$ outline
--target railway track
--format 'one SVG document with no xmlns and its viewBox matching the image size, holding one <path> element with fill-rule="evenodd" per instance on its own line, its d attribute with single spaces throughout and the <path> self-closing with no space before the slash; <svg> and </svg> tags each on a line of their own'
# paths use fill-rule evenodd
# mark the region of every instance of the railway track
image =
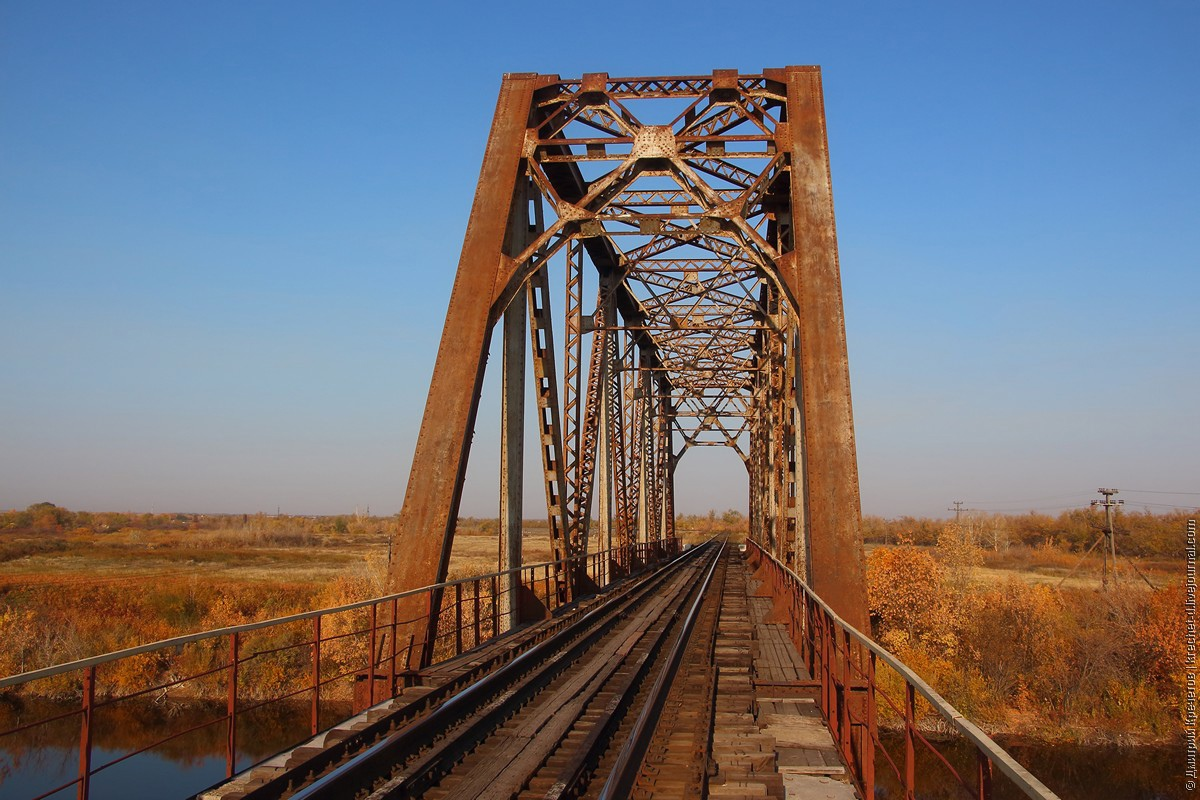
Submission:
<svg viewBox="0 0 1200 800">
<path fill-rule="evenodd" d="M 611 798 L 654 794 L 656 786 L 674 796 L 703 794 L 715 683 L 712 654 L 726 566 L 724 543 L 712 542 L 688 553 L 607 601 L 426 712 L 411 719 L 301 788 L 245 796 L 304 798 L 466 798 Z"/>
</svg>

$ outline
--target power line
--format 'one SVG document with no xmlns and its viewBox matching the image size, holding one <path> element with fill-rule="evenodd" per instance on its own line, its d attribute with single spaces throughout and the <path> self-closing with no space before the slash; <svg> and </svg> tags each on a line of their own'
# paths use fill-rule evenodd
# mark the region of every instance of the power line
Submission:
<svg viewBox="0 0 1200 800">
<path fill-rule="evenodd" d="M 1075 493 L 1038 497 L 1033 498 L 975 501 L 965 501 L 974 506 L 988 505 L 995 506 L 1019 506 L 1029 503 L 1036 503 L 1057 500 L 1063 500 L 1073 498 L 1083 499 L 1091 496 L 1092 492 L 1075 492 Z"/>
<path fill-rule="evenodd" d="M 1200 504 L 1185 506 L 1161 503 L 1145 502 L 1137 502 L 1137 505 L 1150 507 L 1175 509 L 1179 510 L 1190 511 L 1200 508 Z"/>
<path fill-rule="evenodd" d="M 1078 502 L 1063 505 L 1045 506 L 1033 506 L 1017 504 L 1009 507 L 998 506 L 988 507 L 977 507 L 971 510 L 993 513 L 1011 514 L 1013 513 L 1061 511 L 1071 509 L 1079 509 L 1083 504 L 1082 500 Z"/>
<path fill-rule="evenodd" d="M 1125 493 L 1140 493 L 1163 494 L 1172 495 L 1195 496 L 1200 496 L 1200 492 L 1166 491 L 1168 490 L 1146 490 L 1126 489 Z"/>
</svg>

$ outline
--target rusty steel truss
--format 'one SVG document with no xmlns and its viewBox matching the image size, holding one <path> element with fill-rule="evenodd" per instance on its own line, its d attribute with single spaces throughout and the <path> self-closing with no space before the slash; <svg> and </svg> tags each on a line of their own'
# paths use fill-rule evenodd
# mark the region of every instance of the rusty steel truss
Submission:
<svg viewBox="0 0 1200 800">
<path fill-rule="evenodd" d="M 706 76 L 613 79 L 599 72 L 574 81 L 540 74 L 509 74 L 504 77 L 450 302 L 393 550 L 390 581 L 395 591 L 445 580 L 492 330 L 502 321 L 501 569 L 519 567 L 526 360 L 533 365 L 536 424 L 554 559 L 673 535 L 675 465 L 693 447 L 720 446 L 734 449 L 747 466 L 751 537 L 808 579 L 815 590 L 849 622 L 865 628 L 866 613 L 857 470 L 820 70 L 815 67 L 788 67 L 750 76 L 722 69 Z M 585 591 L 586 575 L 565 567 L 556 578 L 560 600 Z M 410 630 L 416 641 L 432 641 L 431 630 Z M 439 597 L 432 593 L 428 618 L 436 618 Z M 523 613 L 513 605 L 511 623 Z"/>
</svg>

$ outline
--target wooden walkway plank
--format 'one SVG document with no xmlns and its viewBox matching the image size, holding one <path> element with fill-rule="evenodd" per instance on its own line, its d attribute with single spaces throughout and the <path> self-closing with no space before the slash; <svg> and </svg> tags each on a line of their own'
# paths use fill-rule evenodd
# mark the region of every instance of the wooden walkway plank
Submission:
<svg viewBox="0 0 1200 800">
<path fill-rule="evenodd" d="M 811 697 L 792 697 L 793 687 L 777 687 L 768 684 L 793 684 L 812 679 L 792 642 L 785 624 L 771 621 L 772 601 L 767 597 L 749 596 L 745 607 L 752 627 L 752 679 L 767 685 L 756 687 L 753 713 L 756 728 L 772 742 L 773 769 L 780 777 L 786 800 L 852 800 L 858 796 L 851 784 L 832 738 Z M 760 587 L 744 568 L 746 590 L 751 596 Z"/>
</svg>

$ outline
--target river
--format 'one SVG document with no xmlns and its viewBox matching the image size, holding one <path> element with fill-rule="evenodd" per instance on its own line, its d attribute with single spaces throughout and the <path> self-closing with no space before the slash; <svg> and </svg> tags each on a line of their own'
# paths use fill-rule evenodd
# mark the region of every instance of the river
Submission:
<svg viewBox="0 0 1200 800">
<path fill-rule="evenodd" d="M 1196 797 L 1185 789 L 1183 775 L 1185 755 L 1183 746 L 1137 746 L 1054 744 L 998 737 L 997 742 L 1020 763 L 1064 800 L 1182 800 Z M 917 797 L 921 800 L 961 799 L 966 796 L 933 755 L 917 745 Z M 963 775 L 974 776 L 975 748 L 964 741 L 939 743 L 940 750 Z M 905 795 L 888 767 L 877 758 L 877 777 L 876 800 L 899 800 Z M 1026 797 L 996 771 L 994 800 L 1016 800 Z M 883 739 L 893 757 L 902 768 L 903 738 L 900 734 L 884 734 Z"/>
<path fill-rule="evenodd" d="M 1065 800 L 1183 800 L 1195 796 L 1184 789 L 1184 755 L 1182 746 L 1146 746 L 1132 747 L 1047 744 L 1010 740 L 1001 745 Z M 190 797 L 224 778 L 226 766 L 226 729 L 222 722 L 183 735 L 149 753 L 140 754 L 101 771 L 92 781 L 92 800 L 161 800 Z M 0 738 L 0 800 L 27 800 L 75 778 L 78 768 L 79 715 L 36 730 Z M 107 720 L 97 712 L 93 767 L 103 765 L 138 747 L 147 735 L 162 737 L 200 725 L 222 713 L 218 707 L 128 705 L 110 710 Z M 238 769 L 243 769 L 305 738 L 309 727 L 308 705 L 301 703 L 243 715 L 238 731 Z M 965 796 L 944 777 L 944 767 L 918 749 L 918 799 L 939 800 Z M 26 705 L 0 708 L 0 730 L 77 708 L 35 701 Z M 876 800 L 898 800 L 904 794 L 878 758 Z M 951 744 L 942 748 L 952 763 L 969 772 L 975 757 L 970 746 Z M 1016 800 L 1022 796 L 997 776 L 995 800 Z M 903 751 L 901 738 L 889 733 L 884 740 L 895 758 Z M 53 798 L 75 798 L 75 787 L 53 794 Z M 346 709 L 330 708 L 328 723 L 345 714 Z"/>
</svg>

